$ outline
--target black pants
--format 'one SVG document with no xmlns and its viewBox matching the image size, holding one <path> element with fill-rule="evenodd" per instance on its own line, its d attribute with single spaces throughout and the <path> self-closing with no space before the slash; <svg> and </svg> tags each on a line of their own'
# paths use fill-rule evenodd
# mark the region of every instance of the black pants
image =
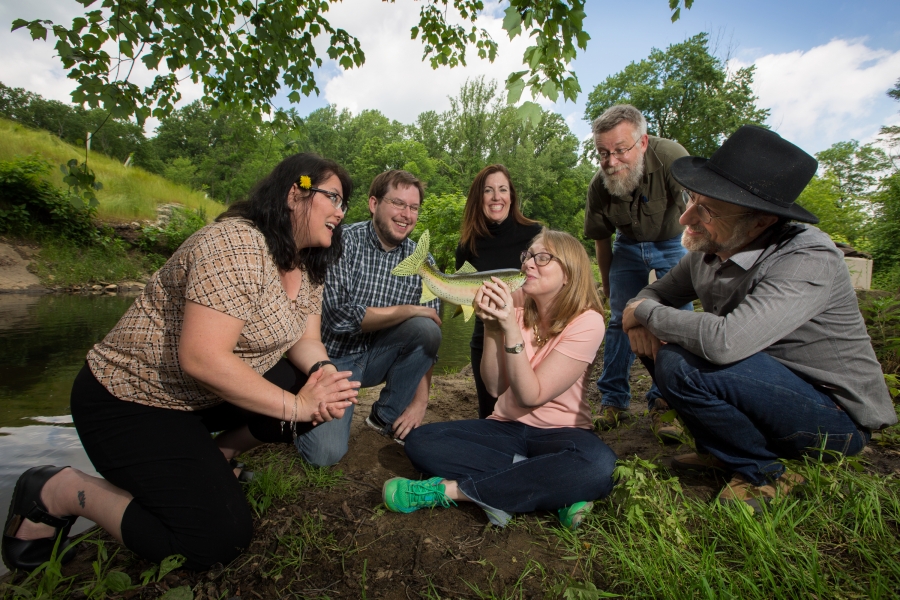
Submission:
<svg viewBox="0 0 900 600">
<path fill-rule="evenodd" d="M 478 400 L 478 418 L 484 419 L 491 415 L 493 412 L 497 399 L 488 392 L 481 376 L 480 365 L 483 354 L 483 346 L 475 346 L 473 339 L 473 343 L 470 347 L 470 355 L 476 389 Z"/>
<path fill-rule="evenodd" d="M 107 481 L 135 496 L 123 515 L 121 526 L 124 544 L 141 557 L 157 562 L 175 553 L 187 557 L 186 569 L 205 569 L 217 563 L 227 564 L 249 545 L 253 533 L 251 512 L 241 486 L 209 432 L 233 430 L 247 424 L 252 434 L 261 441 L 291 443 L 292 437 L 288 427 L 282 428 L 279 420 L 252 413 L 225 402 L 207 410 L 192 412 L 158 408 L 121 400 L 107 391 L 85 365 L 76 378 L 71 395 L 72 416 L 82 443 L 95 468 Z M 267 380 L 295 394 L 305 382 L 306 376 L 283 358 L 265 376 Z M 299 424 L 298 432 L 310 428 L 309 424 Z"/>
</svg>

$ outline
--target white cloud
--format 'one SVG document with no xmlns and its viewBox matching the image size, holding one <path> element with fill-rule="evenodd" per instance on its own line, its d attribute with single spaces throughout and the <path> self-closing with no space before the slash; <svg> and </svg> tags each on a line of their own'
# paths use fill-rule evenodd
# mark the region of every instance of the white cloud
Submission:
<svg viewBox="0 0 900 600">
<path fill-rule="evenodd" d="M 410 40 L 410 28 L 418 23 L 420 3 L 372 3 L 363 5 L 357 2 L 345 2 L 332 6 L 329 17 L 333 25 L 341 27 L 358 36 L 367 59 L 362 68 L 340 72 L 321 87 L 328 102 L 356 113 L 364 109 L 380 110 L 386 117 L 411 124 L 420 113 L 428 110 L 443 111 L 449 108 L 448 96 L 455 96 L 467 78 L 472 79 L 483 75 L 488 80 L 496 79 L 501 90 L 508 73 L 522 69 L 522 55 L 529 42 L 520 36 L 511 42 L 502 27 L 502 16 L 483 14 L 475 25 L 488 30 L 500 48 L 494 63 L 480 59 L 471 48 L 467 53 L 468 66 L 433 70 L 428 62 L 422 62 L 423 45 L 420 39 Z"/>
<path fill-rule="evenodd" d="M 0 81 L 10 87 L 20 87 L 46 98 L 68 103 L 72 102 L 70 94 L 76 88 L 76 82 L 68 78 L 54 48 L 57 39 L 48 31 L 47 40 L 32 40 L 29 30 L 23 28 L 13 32 L 0 32 L 0 56 L 5 57 L 0 63 Z M 31 0 L 27 3 L 0 3 L 0 23 L 11 23 L 16 19 L 47 19 L 56 24 L 69 25 L 74 17 L 85 14 L 83 7 L 75 2 L 60 2 L 56 0 Z M 159 72 L 151 72 L 138 60 L 128 80 L 141 87 L 149 86 L 157 74 L 165 74 L 169 72 L 163 63 Z M 180 84 L 178 88 L 182 95 L 179 105 L 184 105 L 202 97 L 202 86 L 187 79 Z M 158 123 L 157 119 L 151 117 L 144 128 L 149 134 Z M 117 48 L 114 43 L 109 42 L 103 48 L 114 57 Z"/>
<path fill-rule="evenodd" d="M 886 90 L 893 86 L 900 71 L 900 52 L 869 48 L 863 40 L 835 39 L 826 44 L 804 51 L 765 55 L 753 61 L 757 67 L 754 79 L 759 106 L 772 109 L 769 124 L 783 136 L 811 152 L 819 151 L 838 141 L 854 138 L 861 140 L 872 139 L 879 127 L 897 111 L 885 96 Z M 747 66 L 734 60 L 731 67 Z"/>
<path fill-rule="evenodd" d="M 423 45 L 420 39 L 410 40 L 410 28 L 418 23 L 420 2 L 400 2 L 396 3 L 348 1 L 332 5 L 327 16 L 333 26 L 343 28 L 359 38 L 367 59 L 363 67 L 346 71 L 339 70 L 326 58 L 326 66 L 316 73 L 325 101 L 357 113 L 365 109 L 379 110 L 390 118 L 411 124 L 420 113 L 427 110 L 443 111 L 449 108 L 448 96 L 455 96 L 466 79 L 484 75 L 487 80 L 496 79 L 500 88 L 509 72 L 522 69 L 521 58 L 528 41 L 520 37 L 511 43 L 502 27 L 502 12 L 488 8 L 478 20 L 477 26 L 487 29 L 500 48 L 494 63 L 480 59 L 472 48 L 467 54 L 468 67 L 430 69 L 430 63 L 422 61 Z M 0 64 L 0 81 L 11 87 L 21 87 L 47 98 L 68 102 L 76 83 L 67 78 L 53 48 L 55 41 L 51 34 L 48 41 L 32 41 L 26 30 L 10 33 L 0 32 L 0 52 L 5 58 Z M 17 18 L 50 20 L 67 25 L 73 17 L 83 13 L 77 3 L 54 0 L 32 0 L 28 5 L 13 6 L 0 2 L 0 24 Z M 201 87 L 187 79 L 178 86 L 184 98 L 179 104 L 183 105 L 201 97 Z M 149 85 L 156 73 L 148 71 L 138 62 L 130 80 L 141 86 Z M 328 36 L 317 38 L 316 47 L 320 56 L 326 57 Z M 157 123 L 152 118 L 146 127 L 149 133 Z M 310 100 L 304 100 L 299 109 L 309 106 Z M 278 105 L 287 104 L 279 93 Z M 312 98 L 312 105 L 321 103 Z"/>
</svg>

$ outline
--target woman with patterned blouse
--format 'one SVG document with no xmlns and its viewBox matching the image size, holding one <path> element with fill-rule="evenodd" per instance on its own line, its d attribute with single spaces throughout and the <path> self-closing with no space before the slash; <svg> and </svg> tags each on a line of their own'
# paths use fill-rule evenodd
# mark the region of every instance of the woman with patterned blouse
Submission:
<svg viewBox="0 0 900 600">
<path fill-rule="evenodd" d="M 345 169 L 313 154 L 298 154 L 285 159 L 252 191 L 251 196 L 190 237 L 149 281 L 146 288 L 112 331 L 88 353 L 86 364 L 75 380 L 71 400 L 72 417 L 88 456 L 104 480 L 67 467 L 36 467 L 23 474 L 17 483 L 4 531 L 1 555 L 10 568 L 32 569 L 49 559 L 56 537 L 61 537 L 59 552 L 65 562 L 76 553 L 65 536 L 79 515 L 91 519 L 140 556 L 156 562 L 176 553 L 187 557 L 186 568 L 199 569 L 230 561 L 249 545 L 252 534 L 251 511 L 228 460 L 263 442 L 288 442 L 318 423 L 340 417 L 357 396 L 358 383 L 349 381 L 350 372 L 336 372 L 320 339 L 322 288 L 327 268 L 341 256 L 340 227 L 353 186 Z"/>
</svg>

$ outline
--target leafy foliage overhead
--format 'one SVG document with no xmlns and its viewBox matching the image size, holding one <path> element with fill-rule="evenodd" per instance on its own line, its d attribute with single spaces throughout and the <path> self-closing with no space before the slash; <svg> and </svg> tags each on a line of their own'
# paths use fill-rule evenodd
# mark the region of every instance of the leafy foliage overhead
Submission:
<svg viewBox="0 0 900 600">
<path fill-rule="evenodd" d="M 648 123 L 650 134 L 677 141 L 693 155 L 709 157 L 727 136 L 744 124 L 762 125 L 769 115 L 768 109 L 758 109 L 752 89 L 754 65 L 730 73 L 724 61 L 710 53 L 708 33 L 700 33 L 681 43 L 671 45 L 665 51 L 654 48 L 648 58 L 630 64 L 620 72 L 609 77 L 589 94 L 584 117 L 590 122 L 611 106 L 620 103 L 630 103 L 642 111 Z"/>
<path fill-rule="evenodd" d="M 161 118 L 170 114 L 181 96 L 177 86 L 183 76 L 203 85 L 204 100 L 213 106 L 241 106 L 259 119 L 284 84 L 289 89 L 288 100 L 298 102 L 301 96 L 319 92 L 314 71 L 324 63 L 313 42 L 321 36 L 330 36 L 326 54 L 344 70 L 361 66 L 366 59 L 358 39 L 347 31 L 332 26 L 326 16 L 331 4 L 340 0 L 198 0 L 188 2 L 143 0 L 76 0 L 87 8 L 99 6 L 74 19 L 69 27 L 46 20 L 14 20 L 12 29 L 27 28 L 34 39 L 46 39 L 50 31 L 57 40 L 55 47 L 69 78 L 79 83 L 71 95 L 75 103 L 104 108 L 116 118 L 133 116 L 142 124 L 150 115 Z M 586 0 L 511 0 L 502 25 L 511 38 L 525 34 L 535 42 L 523 54 L 528 69 L 512 74 L 507 81 L 511 100 L 517 100 L 526 86 L 535 95 L 574 100 L 581 88 L 568 66 L 590 38 L 583 30 Z M 494 61 L 498 46 L 487 31 L 474 25 L 484 7 L 483 0 L 422 0 L 419 23 L 411 29 L 411 37 L 424 43 L 424 56 L 433 67 L 466 65 L 466 51 L 473 47 L 480 58 Z M 151 85 L 143 89 L 129 80 L 137 60 L 157 75 Z M 694 0 L 669 0 L 673 21 L 679 17 L 681 7 L 690 8 Z"/>
</svg>

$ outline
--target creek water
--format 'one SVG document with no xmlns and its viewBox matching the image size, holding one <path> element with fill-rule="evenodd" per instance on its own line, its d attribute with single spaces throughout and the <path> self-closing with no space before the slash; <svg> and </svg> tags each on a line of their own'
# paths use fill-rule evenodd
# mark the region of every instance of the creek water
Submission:
<svg viewBox="0 0 900 600">
<path fill-rule="evenodd" d="M 9 505 L 16 480 L 26 468 L 46 464 L 71 465 L 91 474 L 96 474 L 82 447 L 69 415 L 69 394 L 74 378 L 83 365 L 87 351 L 105 336 L 132 303 L 134 297 L 99 295 L 44 295 L 0 294 L 0 511 L 4 514 Z M 442 339 L 436 373 L 455 372 L 469 363 L 469 341 L 475 320 L 465 323 L 461 317 L 449 318 L 455 306 L 447 306 L 442 318 Z M 79 532 L 92 524 L 81 518 L 72 531 Z M 0 574 L 7 571 L 0 563 Z"/>
</svg>

